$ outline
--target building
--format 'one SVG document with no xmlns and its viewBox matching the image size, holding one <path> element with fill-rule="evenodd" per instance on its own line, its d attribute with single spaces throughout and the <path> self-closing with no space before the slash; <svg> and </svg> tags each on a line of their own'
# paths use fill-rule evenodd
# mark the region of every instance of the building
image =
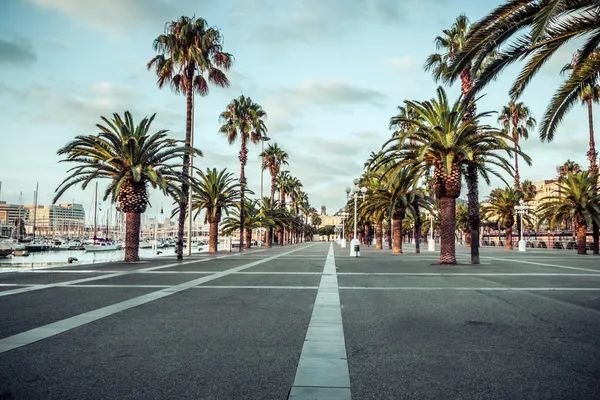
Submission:
<svg viewBox="0 0 600 400">
<path fill-rule="evenodd" d="M 9 204 L 4 201 L 0 201 L 0 237 L 8 237 L 12 236 L 13 229 L 17 223 L 17 220 L 20 218 L 26 224 L 29 218 L 29 210 L 25 207 L 13 204 Z"/>
<path fill-rule="evenodd" d="M 536 192 L 534 199 L 526 204 L 535 209 L 544 202 L 544 198 L 549 197 L 558 197 L 559 188 L 557 179 L 553 179 L 551 180 L 545 180 L 533 182 Z"/>
<path fill-rule="evenodd" d="M 28 233 L 32 233 L 34 222 L 36 229 L 36 234 L 45 235 L 75 235 L 80 234 L 84 231 L 85 223 L 85 210 L 81 204 L 65 203 L 54 205 L 37 205 L 28 205 L 24 206 L 29 212 L 29 217 L 26 225 Z"/>
</svg>

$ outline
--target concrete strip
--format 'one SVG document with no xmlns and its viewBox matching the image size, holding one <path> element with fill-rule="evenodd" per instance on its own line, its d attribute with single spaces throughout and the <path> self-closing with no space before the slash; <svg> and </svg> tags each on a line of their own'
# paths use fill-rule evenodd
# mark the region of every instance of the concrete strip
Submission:
<svg viewBox="0 0 600 400">
<path fill-rule="evenodd" d="M 512 259 L 501 258 L 486 256 L 481 257 L 493 260 L 504 261 L 526 264 L 551 267 L 564 269 L 575 270 L 585 271 L 590 272 L 594 272 L 600 275 L 600 270 L 596 270 L 592 269 L 576 267 L 558 265 L 554 264 L 543 263 Z"/>
<path fill-rule="evenodd" d="M 349 369 L 344 336 L 340 302 L 336 272 L 333 244 L 331 244 L 328 253 L 312 313 L 295 378 L 290 394 L 289 399 L 299 400 L 322 399 L 351 400 Z"/>
<path fill-rule="evenodd" d="M 276 255 L 223 271 L 213 275 L 203 277 L 141 296 L 65 319 L 2 339 L 0 339 L 0 354 L 38 341 L 39 341 L 59 334 L 128 309 L 160 299 L 191 288 L 206 282 L 223 277 L 235 272 L 274 260 L 283 255 L 290 254 L 304 249 L 313 246 L 314 244 L 277 255 Z"/>
<path fill-rule="evenodd" d="M 284 289 L 301 290 L 305 289 L 310 290 L 316 290 L 320 288 L 316 286 L 265 286 L 233 286 L 225 285 L 221 286 L 217 285 L 201 285 L 193 288 L 197 289 Z"/>
<path fill-rule="evenodd" d="M 84 278 L 56 283 L 43 285 L 36 285 L 28 287 L 0 292 L 0 297 L 6 296 L 44 289 L 54 287 L 73 285 L 83 283 L 128 275 L 156 270 L 178 266 L 218 259 L 237 256 L 239 254 L 234 254 L 230 255 L 227 255 L 216 257 L 173 263 L 159 266 L 140 269 L 116 272 L 88 278 Z"/>
<path fill-rule="evenodd" d="M 598 273 L 591 274 L 585 273 L 508 273 L 373 273 L 351 272 L 342 273 L 338 271 L 337 275 L 375 276 L 442 276 L 446 277 L 457 276 L 526 276 L 537 277 L 550 276 L 573 277 L 593 277 L 591 276 L 599 277 Z"/>
<path fill-rule="evenodd" d="M 371 287 L 351 286 L 349 287 L 339 287 L 340 290 L 378 290 L 385 291 L 389 290 L 424 291 L 600 291 L 600 287 L 594 288 L 572 287 L 573 288 L 553 287 L 518 287 L 520 288 L 512 287 Z"/>
</svg>

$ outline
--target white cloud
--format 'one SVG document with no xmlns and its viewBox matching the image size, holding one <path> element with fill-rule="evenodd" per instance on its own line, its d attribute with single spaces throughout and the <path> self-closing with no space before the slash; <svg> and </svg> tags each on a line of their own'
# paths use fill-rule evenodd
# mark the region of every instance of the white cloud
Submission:
<svg viewBox="0 0 600 400">
<path fill-rule="evenodd" d="M 415 65 L 415 61 L 413 56 L 409 55 L 404 56 L 388 58 L 384 61 L 388 64 L 396 68 L 403 69 L 407 69 L 412 67 Z"/>
</svg>

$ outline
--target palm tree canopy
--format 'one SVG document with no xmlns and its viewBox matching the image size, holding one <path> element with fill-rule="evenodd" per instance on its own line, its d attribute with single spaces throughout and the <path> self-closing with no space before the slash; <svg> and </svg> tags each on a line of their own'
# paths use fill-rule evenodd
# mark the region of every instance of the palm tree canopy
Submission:
<svg viewBox="0 0 600 400">
<path fill-rule="evenodd" d="M 123 187 L 130 183 L 141 185 L 149 184 L 176 198 L 181 197 L 181 192 L 177 185 L 187 178 L 175 168 L 181 168 L 180 161 L 185 153 L 203 155 L 199 150 L 180 145 L 180 141 L 168 138 L 166 130 L 160 130 L 154 133 L 149 132 L 156 114 L 144 119 L 136 125 L 129 111 L 125 111 L 124 118 L 114 112 L 112 120 L 102 117 L 103 124 L 95 125 L 100 131 L 97 135 L 79 136 L 58 151 L 58 155 L 66 155 L 66 159 L 59 161 L 79 164 L 69 170 L 70 174 L 58 187 L 53 203 L 57 201 L 66 190 L 81 182 L 83 190 L 92 180 L 105 178 L 112 180 L 104 194 L 104 201 L 110 196 L 112 202 L 116 202 Z"/>
<path fill-rule="evenodd" d="M 147 69 L 154 69 L 158 77 L 157 84 L 161 88 L 168 83 L 175 92 L 186 93 L 191 89 L 203 96 L 207 95 L 209 91 L 209 82 L 220 87 L 229 87 L 229 81 L 224 72 L 230 69 L 233 62 L 233 56 L 223 51 L 222 46 L 223 39 L 218 29 L 214 27 L 209 27 L 207 21 L 201 18 L 183 16 L 176 20 L 166 24 L 164 33 L 156 38 L 153 45 L 155 51 L 159 53 L 147 63 Z M 189 84 L 188 79 L 192 79 L 190 88 Z"/>
<path fill-rule="evenodd" d="M 263 161 L 262 168 L 265 169 L 269 169 L 272 175 L 276 176 L 279 173 L 281 165 L 288 165 L 288 160 L 289 156 L 287 152 L 280 148 L 277 143 L 269 144 L 268 146 L 260 155 Z"/>
<path fill-rule="evenodd" d="M 223 210 L 228 216 L 229 209 L 239 203 L 240 199 L 240 185 L 233 173 L 229 173 L 226 169 L 220 170 L 207 168 L 206 171 L 198 171 L 198 177 L 192 186 L 194 192 L 192 198 L 192 210 L 196 210 L 196 217 L 202 210 L 206 210 L 205 218 L 205 222 L 209 222 L 220 219 Z"/>
<path fill-rule="evenodd" d="M 597 176 L 590 175 L 588 171 L 583 171 L 576 173 L 570 171 L 559 180 L 558 187 L 553 193 L 544 198 L 537 211 L 541 221 L 546 220 L 550 222 L 551 229 L 560 221 L 573 221 L 574 219 L 580 224 L 586 225 L 586 219 L 590 219 L 599 224 L 600 224 L 600 195 L 597 189 Z"/>
<path fill-rule="evenodd" d="M 219 131 L 227 136 L 227 140 L 231 144 L 235 142 L 239 135 L 249 139 L 253 143 L 258 143 L 266 134 L 268 130 L 264 121 L 268 117 L 266 113 L 259 104 L 253 102 L 251 98 L 241 95 L 238 99 L 233 99 L 228 106 L 226 111 L 222 112 L 219 118 L 223 125 L 220 127 Z"/>
<path fill-rule="evenodd" d="M 515 208 L 523 198 L 523 192 L 512 187 L 508 187 L 501 189 L 493 189 L 485 201 L 481 209 L 481 213 L 484 218 L 491 219 L 497 219 L 500 224 L 510 228 L 514 222 L 515 212 Z M 528 219 L 527 215 L 524 215 L 524 219 Z"/>
<path fill-rule="evenodd" d="M 466 42 L 469 25 L 469 21 L 465 14 L 460 14 L 449 29 L 442 30 L 443 35 L 435 38 L 436 49 L 442 52 L 432 54 L 428 57 L 424 65 L 425 71 L 431 71 L 436 82 L 442 81 L 447 83 L 451 77 L 450 64 L 458 52 L 462 51 Z"/>
<path fill-rule="evenodd" d="M 413 108 L 418 117 L 410 119 L 399 116 L 395 119 L 399 123 L 409 123 L 413 128 L 409 130 L 398 130 L 393 138 L 384 144 L 384 148 L 389 145 L 385 151 L 386 156 L 381 159 L 380 163 L 394 161 L 404 164 L 417 162 L 427 168 L 438 162 L 442 163 L 445 172 L 449 175 L 452 167 L 477 161 L 478 154 L 485 153 L 489 163 L 496 163 L 510 169 L 510 163 L 498 154 L 498 151 L 505 152 L 510 156 L 515 151 L 530 164 L 530 158 L 518 149 L 512 151 L 510 145 L 514 142 L 511 136 L 494 127 L 478 124 L 481 118 L 491 115 L 493 112 L 485 112 L 465 119 L 469 107 L 460 98 L 451 106 L 443 88 L 439 87 L 437 91 L 437 98 L 425 102 L 405 101 L 406 106 Z"/>
<path fill-rule="evenodd" d="M 532 114 L 531 110 L 522 102 L 515 103 L 511 101 L 508 105 L 503 107 L 498 117 L 498 121 L 508 133 L 512 135 L 513 140 L 517 141 L 521 138 L 526 139 L 529 137 L 529 130 L 534 128 L 536 124 L 536 121 Z"/>
<path fill-rule="evenodd" d="M 560 86 L 548 105 L 540 126 L 539 136 L 543 140 L 551 141 L 558 125 L 586 88 L 586 84 L 596 79 L 600 70 L 600 58 L 592 56 L 599 42 L 600 19 L 597 0 L 509 0 L 471 26 L 466 43 L 462 51 L 458 53 L 450 68 L 451 80 L 458 78 L 465 66 L 470 65 L 478 69 L 482 67 L 485 57 L 494 51 L 498 52 L 495 61 L 483 68 L 471 91 L 471 95 L 476 94 L 510 64 L 520 60 L 527 60 L 510 91 L 511 98 L 514 102 L 523 92 L 536 74 L 550 58 L 574 38 L 583 36 L 587 40 L 580 49 L 576 60 L 577 67 L 565 82 Z"/>
</svg>

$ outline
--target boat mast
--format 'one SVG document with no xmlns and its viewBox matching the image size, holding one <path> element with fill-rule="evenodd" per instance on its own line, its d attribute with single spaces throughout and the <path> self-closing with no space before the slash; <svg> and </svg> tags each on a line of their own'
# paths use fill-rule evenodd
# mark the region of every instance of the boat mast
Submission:
<svg viewBox="0 0 600 400">
<path fill-rule="evenodd" d="M 20 191 L 19 202 L 19 207 L 18 218 L 16 226 L 18 227 L 17 230 L 17 236 L 16 234 L 17 240 L 21 239 L 21 234 L 22 214 L 22 191 Z"/>
<path fill-rule="evenodd" d="M 39 183 L 40 182 L 36 183 L 36 189 L 34 193 L 34 210 L 33 229 L 33 239 L 35 239 L 36 224 L 37 208 L 37 202 L 38 202 L 37 198 L 38 194 L 38 189 Z"/>
<path fill-rule="evenodd" d="M 93 238 L 94 244 L 96 243 L 97 221 L 97 210 L 98 184 L 96 181 L 95 190 L 94 210 L 94 227 Z"/>
</svg>

